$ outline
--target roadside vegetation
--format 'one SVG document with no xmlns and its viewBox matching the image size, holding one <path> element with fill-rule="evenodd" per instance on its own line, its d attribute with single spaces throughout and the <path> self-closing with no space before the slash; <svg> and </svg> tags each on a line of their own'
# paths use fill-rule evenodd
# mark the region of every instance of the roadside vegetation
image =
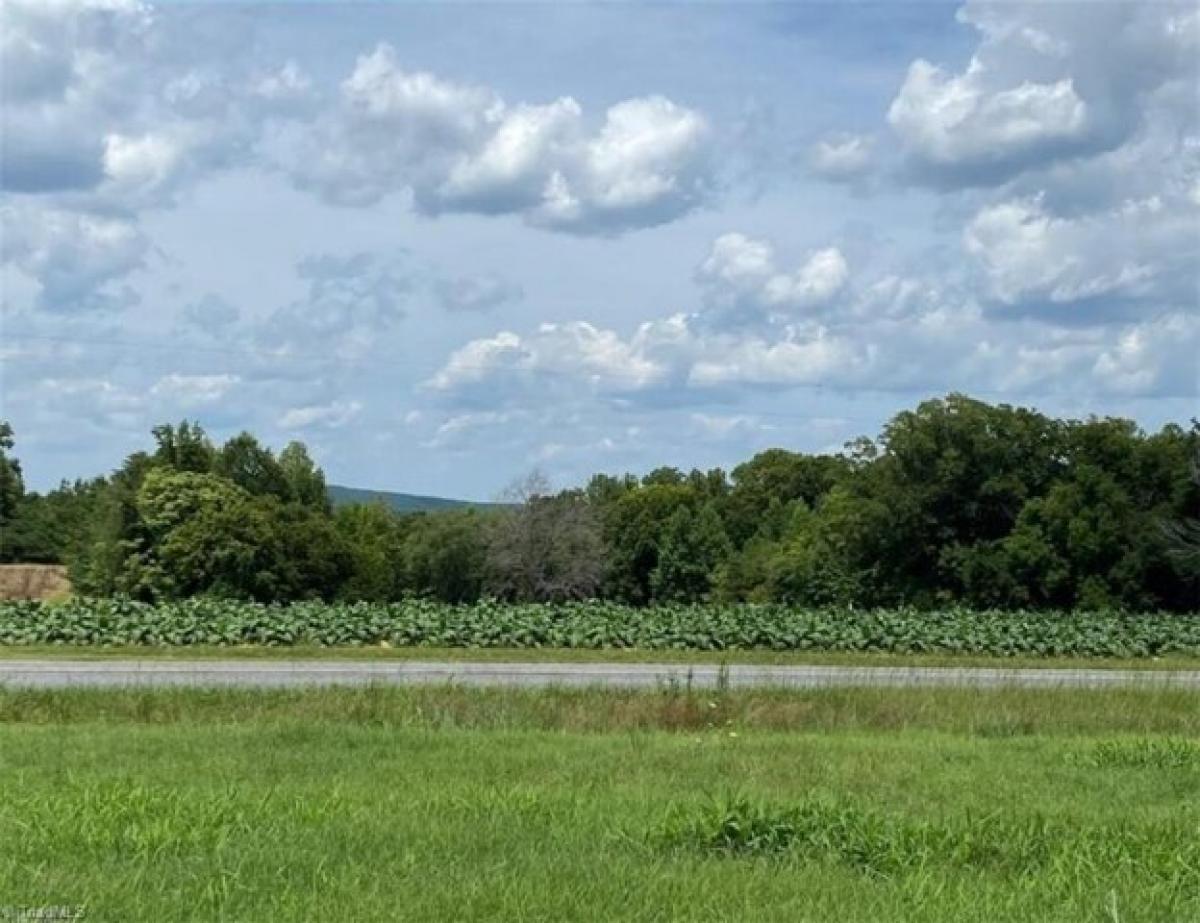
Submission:
<svg viewBox="0 0 1200 923">
<path fill-rule="evenodd" d="M 859 439 L 834 456 L 770 449 L 727 471 L 660 468 L 641 476 L 598 474 L 582 487 L 555 492 L 537 475 L 518 482 L 497 507 L 400 514 L 380 504 L 331 507 L 323 473 L 300 442 L 275 453 L 246 432 L 216 446 L 195 423 L 158 426 L 150 450 L 132 454 L 111 474 L 39 494 L 26 491 L 10 428 L 0 422 L 0 560 L 67 564 L 76 594 L 160 603 L 197 596 L 277 603 L 304 601 L 387 603 L 413 599 L 472 604 L 489 598 L 515 603 L 556 603 L 595 598 L 629 607 L 753 603 L 796 607 L 1195 612 L 1200 605 L 1200 487 L 1193 470 L 1200 455 L 1200 425 L 1168 425 L 1151 434 L 1122 419 L 1057 420 L 1031 410 L 951 395 L 897 414 L 875 439 Z"/>
<path fill-rule="evenodd" d="M 0 893 L 13 905 L 85 906 L 94 921 L 314 919 L 730 920 L 945 921 L 1177 921 L 1200 915 L 1200 766 L 1194 757 L 1200 719 L 1197 694 L 1178 690 L 826 690 L 810 692 L 570 691 L 369 688 L 306 690 L 0 690 Z"/>
</svg>

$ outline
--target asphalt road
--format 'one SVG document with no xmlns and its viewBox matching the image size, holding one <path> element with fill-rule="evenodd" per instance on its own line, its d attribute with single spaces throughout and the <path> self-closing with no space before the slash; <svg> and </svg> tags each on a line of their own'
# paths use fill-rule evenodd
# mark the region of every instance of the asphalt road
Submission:
<svg viewBox="0 0 1200 923">
<path fill-rule="evenodd" d="M 1143 686 L 1200 689 L 1200 671 L 1151 671 L 1047 668 L 1027 669 L 932 667 L 870 667 L 734 665 L 729 666 L 650 663 L 525 663 L 301 661 L 136 661 L 0 660 L 0 687 L 27 688 L 169 686 L 266 688 L 372 684 L 405 685 L 456 684 L 468 686 L 654 688 L 674 685 L 681 688 L 713 688 L 725 683 L 731 688 L 780 687 L 803 689 L 835 687 L 950 687 L 1097 688 L 1119 686 Z"/>
</svg>

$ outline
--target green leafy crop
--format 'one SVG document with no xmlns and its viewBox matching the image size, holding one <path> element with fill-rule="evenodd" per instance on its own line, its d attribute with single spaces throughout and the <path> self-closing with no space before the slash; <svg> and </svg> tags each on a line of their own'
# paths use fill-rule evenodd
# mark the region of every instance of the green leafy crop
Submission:
<svg viewBox="0 0 1200 923">
<path fill-rule="evenodd" d="M 821 651 L 916 653 L 956 653 L 1004 656 L 1144 657 L 1168 654 L 1200 655 L 1200 616 L 1161 613 L 986 611 L 952 608 L 932 612 L 909 609 L 869 610 L 796 608 L 778 605 L 666 605 L 638 608 L 603 601 L 557 604 L 507 604 L 487 600 L 463 606 L 414 599 L 386 604 L 329 604 L 312 602 L 272 605 L 206 598 L 151 605 L 124 599 L 81 599 L 59 604 L 28 602 L 0 603 L 0 644 L 135 645 L 373 645 L 455 647 Z"/>
</svg>

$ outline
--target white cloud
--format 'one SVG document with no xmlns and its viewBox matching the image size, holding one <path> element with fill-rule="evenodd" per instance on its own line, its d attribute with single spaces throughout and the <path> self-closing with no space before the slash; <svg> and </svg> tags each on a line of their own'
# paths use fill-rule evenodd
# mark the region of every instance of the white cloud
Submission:
<svg viewBox="0 0 1200 923">
<path fill-rule="evenodd" d="M 278 106 L 291 106 L 308 100 L 313 90 L 312 81 L 294 60 L 289 60 L 280 68 L 257 79 L 253 85 L 253 93 L 268 103 Z"/>
<path fill-rule="evenodd" d="M 106 136 L 103 160 L 105 176 L 119 189 L 137 189 L 154 190 L 164 186 L 179 166 L 183 152 L 179 142 L 162 134 L 148 133 L 134 137 L 113 133 Z"/>
<path fill-rule="evenodd" d="M 828 180 L 839 182 L 858 180 L 874 168 L 874 139 L 868 136 L 840 133 L 819 140 L 812 146 L 809 156 L 810 165 L 817 174 Z"/>
<path fill-rule="evenodd" d="M 817 328 L 802 335 L 793 334 L 775 342 L 754 338 L 719 345 L 725 349 L 712 350 L 692 367 L 688 380 L 691 385 L 706 387 L 734 384 L 775 385 L 820 384 L 843 385 L 860 379 L 872 360 L 870 351 L 824 328 Z"/>
<path fill-rule="evenodd" d="M 6 205 L 0 208 L 0 224 L 4 238 L 3 259 L 37 282 L 40 288 L 38 304 L 47 310 L 66 312 L 90 309 L 118 307 L 132 297 L 128 291 L 115 289 L 114 283 L 133 270 L 143 265 L 149 250 L 149 241 L 132 222 L 118 218 L 25 205 Z"/>
<path fill-rule="evenodd" d="M 701 437 L 718 440 L 734 438 L 741 439 L 757 435 L 774 427 L 760 423 L 759 418 L 753 415 L 739 414 L 722 414 L 694 413 L 689 416 L 696 431 Z"/>
<path fill-rule="evenodd" d="M 924 167 L 945 169 L 998 168 L 1002 170 L 1029 158 L 1053 154 L 1088 136 L 1088 106 L 1079 96 L 1070 77 L 1046 83 L 1025 82 L 1004 89 L 988 89 L 988 68 L 976 57 L 963 75 L 954 76 L 922 59 L 912 63 L 904 83 L 888 111 L 888 121 L 910 154 Z"/>
<path fill-rule="evenodd" d="M 279 427 L 286 430 L 333 429 L 346 425 L 360 413 L 363 405 L 357 401 L 334 401 L 327 404 L 310 405 L 288 409 L 276 422 Z"/>
<path fill-rule="evenodd" d="M 488 411 L 459 414 L 448 418 L 439 425 L 431 438 L 422 443 L 423 447 L 432 449 L 453 448 L 461 448 L 471 443 L 478 435 L 480 431 L 508 424 L 514 418 L 514 414 L 509 412 Z"/>
<path fill-rule="evenodd" d="M 696 278 L 704 291 L 707 318 L 718 326 L 736 327 L 768 320 L 786 319 L 790 315 L 827 306 L 845 287 L 849 279 L 849 268 L 841 252 L 835 246 L 811 252 L 798 268 L 790 272 L 777 269 L 774 249 L 770 243 L 738 233 L 728 233 L 716 238 L 709 254 L 697 269 Z"/>
<path fill-rule="evenodd" d="M 176 373 L 171 373 L 159 379 L 150 389 L 150 395 L 181 407 L 192 407 L 210 403 L 220 400 L 235 386 L 241 381 L 240 376 L 232 374 L 197 375 Z"/>
<path fill-rule="evenodd" d="M 1092 375 L 1106 390 L 1120 394 L 1143 395 L 1159 393 L 1191 395 L 1193 399 L 1200 391 L 1200 319 L 1194 313 L 1169 315 L 1153 321 L 1128 327 L 1121 331 L 1115 342 L 1110 342 L 1095 359 L 1092 368 Z"/>
<path fill-rule="evenodd" d="M 511 106 L 488 88 L 454 83 L 429 73 L 404 71 L 391 47 L 382 45 L 358 59 L 353 73 L 342 83 L 340 104 L 320 120 L 308 134 L 288 134 L 283 156 L 297 182 L 342 205 L 368 205 L 393 192 L 410 192 L 418 209 L 431 214 L 456 211 L 486 214 L 519 214 L 531 223 L 578 233 L 612 233 L 671 220 L 704 202 L 711 184 L 707 159 L 708 124 L 700 114 L 659 96 L 629 99 L 610 107 L 598 131 L 589 135 L 581 106 L 569 96 L 544 104 L 517 103 Z"/>
<path fill-rule="evenodd" d="M 616 392 L 641 390 L 658 382 L 666 370 L 661 363 L 648 357 L 660 332 L 652 324 L 645 325 L 629 340 L 622 339 L 615 331 L 603 329 L 582 321 L 543 324 L 530 336 L 524 338 L 506 330 L 492 337 L 473 340 L 452 354 L 444 366 L 427 384 L 435 391 L 450 392 L 477 384 L 486 384 L 489 391 L 495 387 L 496 376 L 506 376 L 510 387 L 546 389 L 545 376 L 564 383 L 579 382 L 601 391 Z"/>
<path fill-rule="evenodd" d="M 491 310 L 505 303 L 520 299 L 524 293 L 522 286 L 490 272 L 476 275 L 468 275 L 450 279 L 437 279 L 434 284 L 434 290 L 441 305 L 447 310 L 453 312 L 482 312 Z"/>
<path fill-rule="evenodd" d="M 1196 255 L 1197 245 L 1186 240 L 1196 229 L 1196 215 L 1180 213 L 1157 196 L 1128 202 L 1113 210 L 1063 218 L 1049 213 L 1039 199 L 1018 199 L 985 207 L 974 217 L 964 232 L 964 246 L 985 271 L 990 297 L 1006 305 L 1067 305 L 1104 299 L 1109 302 L 1185 298 L 1190 286 L 1178 276 L 1187 272 L 1188 254 Z M 1106 319 L 1102 312 L 1091 316 L 1096 320 Z"/>
<path fill-rule="evenodd" d="M 888 113 L 888 122 L 900 142 L 915 177 L 935 185 L 995 185 L 1060 162 L 1112 150 L 1132 139 L 1144 123 L 1151 98 L 1166 91 L 1177 111 L 1195 110 L 1196 53 L 1199 48 L 1195 12 L 1172 4 L 1088 3 L 1084 4 L 972 2 L 961 8 L 957 18 L 978 30 L 981 39 L 965 70 L 957 74 L 921 58 L 913 61 Z"/>
<path fill-rule="evenodd" d="M 359 357 L 372 347 L 381 333 L 393 327 L 405 317 L 408 299 L 414 283 L 403 256 L 390 257 L 370 252 L 358 252 L 351 254 L 316 254 L 300 260 L 296 267 L 297 277 L 308 285 L 305 297 L 285 304 L 268 315 L 254 330 L 253 337 L 260 348 L 283 355 L 328 352 L 347 358 Z"/>
<path fill-rule="evenodd" d="M 0 184 L 7 190 L 38 193 L 92 188 L 102 180 L 105 125 L 127 117 L 137 105 L 129 83 L 132 76 L 131 59 L 137 57 L 151 20 L 148 9 L 139 3 L 110 0 L 43 2 L 36 0 L 8 0 L 0 6 L 0 85 L 4 86 L 1 128 L 5 137 L 4 156 L 0 162 Z"/>
</svg>

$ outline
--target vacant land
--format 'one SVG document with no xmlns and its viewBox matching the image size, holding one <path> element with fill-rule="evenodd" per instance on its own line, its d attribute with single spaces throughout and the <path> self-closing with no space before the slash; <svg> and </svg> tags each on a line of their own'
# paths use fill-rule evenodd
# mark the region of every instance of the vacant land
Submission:
<svg viewBox="0 0 1200 923">
<path fill-rule="evenodd" d="M 722 694 L 474 691 L 430 688 L 264 692 L 158 691 L 0 692 L 0 894 L 7 905 L 87 905 L 89 920 L 429 919 L 578 920 L 1190 920 L 1200 915 L 1200 697 L 1177 690 L 1117 690 L 1095 692 L 846 690 L 799 694 L 768 692 Z"/>
</svg>

